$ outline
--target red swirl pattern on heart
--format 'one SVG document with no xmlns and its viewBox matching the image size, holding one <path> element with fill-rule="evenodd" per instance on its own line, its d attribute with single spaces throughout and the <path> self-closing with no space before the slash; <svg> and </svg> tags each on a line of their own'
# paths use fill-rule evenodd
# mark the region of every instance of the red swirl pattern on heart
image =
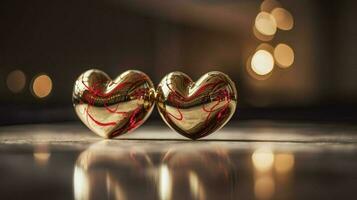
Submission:
<svg viewBox="0 0 357 200">
<path fill-rule="evenodd" d="M 234 84 L 228 76 L 221 72 L 210 72 L 202 76 L 196 83 L 192 81 L 190 77 L 181 72 L 172 72 L 163 78 L 156 91 L 158 109 L 164 121 L 173 129 L 184 136 L 193 139 L 197 139 L 208 135 L 224 126 L 232 116 L 236 108 L 237 100 L 237 92 Z"/>
<path fill-rule="evenodd" d="M 154 94 L 154 88 L 150 79 L 147 75 L 140 71 L 130 70 L 123 73 L 114 80 L 111 80 L 109 76 L 100 70 L 95 70 L 91 69 L 81 74 L 75 83 L 72 98 L 75 111 L 84 124 L 95 133 L 105 138 L 112 138 L 133 130 L 140 126 L 147 118 L 151 113 L 154 103 L 153 92 Z"/>
</svg>

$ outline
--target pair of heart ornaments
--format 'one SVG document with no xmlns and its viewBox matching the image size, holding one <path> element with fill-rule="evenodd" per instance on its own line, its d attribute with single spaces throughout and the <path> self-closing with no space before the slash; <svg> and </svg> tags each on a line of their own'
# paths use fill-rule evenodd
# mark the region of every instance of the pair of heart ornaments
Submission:
<svg viewBox="0 0 357 200">
<path fill-rule="evenodd" d="M 145 73 L 139 71 L 133 70 L 126 71 L 113 80 L 105 73 L 99 70 L 91 69 L 80 75 L 76 81 L 74 86 L 72 98 L 75 111 L 83 123 L 92 131 L 102 137 L 107 138 L 112 138 L 126 133 L 132 131 L 140 126 L 148 118 L 152 111 L 155 104 L 157 105 L 159 113 L 168 126 L 182 135 L 191 139 L 198 139 L 210 134 L 224 126 L 229 120 L 235 112 L 237 101 L 237 93 L 234 82 L 224 73 L 215 71 L 207 73 L 200 78 L 197 82 L 193 82 L 189 76 L 181 72 L 172 72 L 165 76 L 155 90 L 153 83 Z"/>
</svg>

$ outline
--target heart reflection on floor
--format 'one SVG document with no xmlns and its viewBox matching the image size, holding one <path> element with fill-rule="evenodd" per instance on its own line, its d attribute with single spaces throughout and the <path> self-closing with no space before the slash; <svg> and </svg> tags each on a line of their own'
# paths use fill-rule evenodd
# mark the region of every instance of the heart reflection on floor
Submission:
<svg viewBox="0 0 357 200">
<path fill-rule="evenodd" d="M 165 151 L 152 149 L 148 150 L 145 146 L 141 147 L 134 147 L 132 146 L 128 148 L 115 146 L 111 141 L 102 141 L 94 144 L 80 154 L 75 165 L 74 172 L 74 191 L 75 199 L 103 199 L 103 197 L 110 199 L 139 199 L 143 197 L 149 199 L 233 199 L 237 174 L 234 166 L 230 160 L 226 149 L 215 145 L 206 146 L 182 144 L 176 145 L 172 148 L 168 147 Z"/>
</svg>

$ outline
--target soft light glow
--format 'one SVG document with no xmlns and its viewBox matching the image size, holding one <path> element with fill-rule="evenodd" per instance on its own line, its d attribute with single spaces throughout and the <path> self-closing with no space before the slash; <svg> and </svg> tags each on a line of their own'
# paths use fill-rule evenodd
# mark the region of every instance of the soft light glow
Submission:
<svg viewBox="0 0 357 200">
<path fill-rule="evenodd" d="M 262 41 L 269 41 L 273 39 L 274 35 L 269 36 L 267 35 L 262 34 L 257 30 L 255 26 L 253 26 L 253 33 L 256 38 Z"/>
<path fill-rule="evenodd" d="M 294 61 L 294 53 L 293 49 L 289 46 L 285 44 L 281 43 L 279 44 L 278 44 L 274 50 L 274 56 L 278 65 L 281 67 L 286 68 L 292 65 Z"/>
<path fill-rule="evenodd" d="M 273 16 L 269 13 L 265 12 L 260 12 L 257 16 L 255 20 L 255 26 L 258 31 L 262 34 L 269 36 L 271 36 L 275 34 L 277 29 L 277 25 L 275 20 Z"/>
<path fill-rule="evenodd" d="M 289 172 L 293 169 L 295 161 L 294 156 L 294 155 L 289 153 L 285 153 L 283 154 L 279 154 L 275 155 L 275 166 L 274 164 L 275 170 L 279 173 L 284 174 Z"/>
<path fill-rule="evenodd" d="M 47 75 L 38 75 L 34 80 L 32 85 L 32 89 L 33 93 L 36 97 L 43 98 L 47 96 L 51 93 L 52 89 L 52 82 L 51 78 Z"/>
<path fill-rule="evenodd" d="M 168 165 L 163 165 L 160 167 L 159 176 L 159 195 L 161 200 L 166 200 L 171 199 L 172 185 L 172 178 L 169 170 L 167 166 Z"/>
<path fill-rule="evenodd" d="M 262 2 L 260 7 L 261 11 L 269 12 L 273 10 L 274 8 L 279 7 L 281 6 L 279 2 L 276 0 L 266 0 L 262 1 Z"/>
<path fill-rule="evenodd" d="M 273 69 L 274 65 L 274 60 L 272 54 L 265 50 L 258 50 L 253 56 L 251 62 L 251 67 L 254 72 L 259 75 L 266 75 L 270 73 Z"/>
<path fill-rule="evenodd" d="M 198 198 L 199 196 L 199 190 L 200 185 L 199 180 L 197 175 L 194 171 L 190 171 L 189 174 L 189 180 L 190 190 L 194 199 L 200 199 Z"/>
<path fill-rule="evenodd" d="M 45 145 L 39 145 L 35 147 L 33 155 L 34 159 L 36 163 L 43 166 L 47 164 L 49 159 L 51 155 L 51 153 L 49 151 L 47 146 Z"/>
<path fill-rule="evenodd" d="M 15 70 L 11 72 L 10 72 L 7 77 L 6 83 L 9 90 L 14 93 L 18 93 L 22 91 L 25 86 L 26 82 L 26 77 L 23 71 L 19 70 Z"/>
<path fill-rule="evenodd" d="M 272 10 L 271 15 L 275 18 L 277 25 L 278 28 L 282 30 L 290 30 L 293 28 L 294 22 L 293 16 L 292 16 L 290 12 L 283 8 L 276 8 Z"/>
<path fill-rule="evenodd" d="M 258 149 L 253 153 L 252 157 L 252 161 L 255 168 L 257 170 L 261 172 L 265 172 L 270 170 L 272 167 L 274 163 L 274 155 L 272 151 L 268 148 L 265 148 L 263 147 Z"/>
<path fill-rule="evenodd" d="M 275 191 L 275 183 L 272 177 L 270 176 L 263 176 L 261 177 L 260 177 L 256 180 L 255 181 L 254 189 L 255 195 L 257 199 L 270 199 L 273 195 Z"/>
<path fill-rule="evenodd" d="M 50 156 L 50 153 L 46 152 L 36 152 L 35 154 L 34 152 L 34 157 L 36 161 L 43 162 L 47 162 Z"/>
<path fill-rule="evenodd" d="M 89 199 L 89 190 L 90 192 L 89 183 L 89 179 L 84 169 L 77 166 L 75 166 L 74 171 L 73 181 L 74 191 L 74 196 L 76 200 Z"/>
</svg>

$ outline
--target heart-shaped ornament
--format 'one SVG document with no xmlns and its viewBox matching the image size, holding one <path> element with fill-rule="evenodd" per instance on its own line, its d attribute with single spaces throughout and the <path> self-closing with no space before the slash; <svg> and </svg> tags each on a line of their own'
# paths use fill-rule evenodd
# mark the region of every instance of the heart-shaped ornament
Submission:
<svg viewBox="0 0 357 200">
<path fill-rule="evenodd" d="M 123 73 L 114 80 L 113 80 L 105 73 L 99 70 L 92 69 L 85 72 L 79 76 L 75 83 L 72 98 L 76 114 L 87 127 L 97 134 L 105 138 L 112 138 L 133 130 L 140 126 L 147 118 L 150 114 L 153 108 L 154 102 L 154 87 L 152 82 L 148 76 L 142 72 L 133 70 L 130 70 Z"/>
<path fill-rule="evenodd" d="M 189 76 L 181 72 L 172 72 L 164 77 L 156 90 L 156 97 L 158 109 L 161 116 L 168 125 L 170 127 L 182 135 L 192 139 L 197 139 L 208 135 L 224 126 L 229 120 L 235 112 L 237 101 L 237 92 L 233 81 L 225 74 L 221 72 L 213 71 L 202 76 L 197 82 L 193 82 Z"/>
</svg>

